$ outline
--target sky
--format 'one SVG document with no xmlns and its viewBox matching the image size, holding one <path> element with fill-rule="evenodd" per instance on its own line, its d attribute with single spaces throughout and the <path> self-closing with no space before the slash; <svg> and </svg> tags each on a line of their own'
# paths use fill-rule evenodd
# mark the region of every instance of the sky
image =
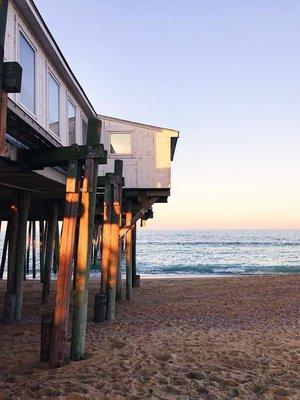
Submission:
<svg viewBox="0 0 300 400">
<path fill-rule="evenodd" d="M 169 204 L 154 205 L 154 219 L 147 223 L 150 229 L 300 229 L 300 2 L 296 0 L 129 0 L 61 0 L 55 3 L 48 0 L 35 0 L 37 6 L 75 74 L 98 113 L 180 130 L 180 135 L 172 168 L 172 186 Z"/>
</svg>

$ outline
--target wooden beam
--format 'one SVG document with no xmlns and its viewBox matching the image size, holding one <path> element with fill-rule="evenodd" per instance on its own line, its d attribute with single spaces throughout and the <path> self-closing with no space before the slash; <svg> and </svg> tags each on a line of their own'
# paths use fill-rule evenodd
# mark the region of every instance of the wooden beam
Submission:
<svg viewBox="0 0 300 400">
<path fill-rule="evenodd" d="M 49 361 L 49 367 L 58 367 L 62 365 L 64 361 L 64 355 L 67 323 L 69 311 L 69 303 L 71 280 L 72 265 L 74 249 L 74 242 L 79 201 L 79 178 L 78 180 L 79 170 L 78 161 L 69 161 L 68 175 L 66 189 L 66 201 L 60 248 L 59 266 L 56 286 L 54 316 L 54 320 Z"/>
<path fill-rule="evenodd" d="M 107 153 L 104 149 L 103 144 L 99 144 L 81 145 L 74 144 L 70 146 L 53 148 L 42 152 L 39 150 L 27 150 L 21 154 L 18 161 L 25 164 L 32 169 L 42 169 L 46 167 L 62 165 L 67 165 L 70 161 L 79 160 L 83 161 L 88 158 L 97 159 L 100 164 L 107 163 Z"/>
<path fill-rule="evenodd" d="M 153 197 L 144 202 L 144 203 L 142 206 L 142 207 L 139 212 L 136 213 L 132 219 L 130 225 L 127 225 L 120 230 L 120 237 L 123 237 L 127 232 L 149 209 L 158 199 L 158 197 Z"/>
<path fill-rule="evenodd" d="M 100 188 L 105 188 L 105 186 L 108 182 L 113 183 L 120 183 L 122 187 L 123 187 L 125 183 L 124 178 L 114 174 L 115 173 L 108 173 L 104 176 L 98 176 L 97 179 L 97 187 Z M 117 160 L 120 161 L 122 160 Z"/>
</svg>

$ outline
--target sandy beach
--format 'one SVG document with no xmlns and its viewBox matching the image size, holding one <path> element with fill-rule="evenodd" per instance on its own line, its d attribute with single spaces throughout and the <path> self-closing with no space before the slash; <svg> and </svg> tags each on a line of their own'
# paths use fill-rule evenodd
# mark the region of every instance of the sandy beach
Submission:
<svg viewBox="0 0 300 400">
<path fill-rule="evenodd" d="M 129 303 L 124 300 L 118 304 L 117 315 L 114 321 L 96 325 L 92 323 L 93 299 L 99 282 L 91 281 L 87 343 L 87 360 L 74 362 L 56 370 L 48 370 L 47 365 L 39 362 L 40 316 L 48 308 L 40 305 L 41 286 L 38 282 L 26 281 L 24 285 L 24 298 L 23 317 L 21 323 L 10 325 L 0 325 L 0 399 L 96 399 L 176 399 L 181 400 L 204 399 L 268 399 L 283 400 L 300 398 L 299 372 L 298 368 L 299 334 L 300 275 L 284 276 L 262 276 L 226 278 L 142 280 L 140 288 L 135 289 L 133 301 Z M 2 306 L 6 281 L 0 283 Z"/>
</svg>

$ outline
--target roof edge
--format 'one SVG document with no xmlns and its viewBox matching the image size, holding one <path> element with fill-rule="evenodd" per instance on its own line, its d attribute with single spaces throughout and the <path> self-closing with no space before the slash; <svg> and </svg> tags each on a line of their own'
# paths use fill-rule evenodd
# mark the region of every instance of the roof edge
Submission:
<svg viewBox="0 0 300 400">
<path fill-rule="evenodd" d="M 171 128 L 162 127 L 143 123 L 129 120 L 121 118 L 113 117 L 105 115 L 99 114 L 96 116 L 100 119 L 106 119 L 110 120 L 123 122 L 125 123 L 132 124 L 143 127 L 148 128 L 150 128 L 158 130 L 165 130 L 173 132 L 177 134 L 177 137 L 179 137 L 179 131 Z"/>
</svg>

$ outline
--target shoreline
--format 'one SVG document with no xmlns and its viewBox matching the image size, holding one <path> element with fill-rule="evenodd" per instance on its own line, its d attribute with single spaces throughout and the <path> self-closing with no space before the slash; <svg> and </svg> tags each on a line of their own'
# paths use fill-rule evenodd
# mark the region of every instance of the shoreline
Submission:
<svg viewBox="0 0 300 400">
<path fill-rule="evenodd" d="M 300 276 L 300 273 L 296 272 L 281 272 L 279 273 L 261 273 L 243 274 L 239 273 L 235 274 L 139 274 L 142 281 L 143 280 L 152 280 L 164 279 L 162 280 L 168 279 L 172 280 L 183 279 L 199 279 L 234 278 L 255 277 L 288 276 Z M 101 276 L 100 272 L 95 273 L 91 273 L 89 277 L 89 281 L 94 281 L 99 280 Z M 40 278 L 33 279 L 31 276 L 27 276 L 27 281 L 39 282 Z M 57 277 L 51 277 L 51 282 L 55 282 Z M 122 281 L 126 281 L 126 275 L 122 275 Z M 4 282 L 8 279 L 4 276 L 2 280 Z"/>
</svg>

